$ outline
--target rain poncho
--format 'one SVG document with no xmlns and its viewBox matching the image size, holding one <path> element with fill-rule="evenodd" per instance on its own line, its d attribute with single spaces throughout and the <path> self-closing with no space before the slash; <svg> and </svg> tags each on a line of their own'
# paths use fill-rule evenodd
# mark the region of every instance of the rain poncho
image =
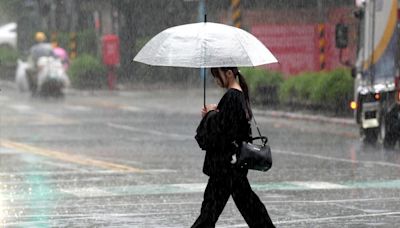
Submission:
<svg viewBox="0 0 400 228">
<path fill-rule="evenodd" d="M 42 57 L 47 57 L 54 56 L 53 49 L 50 43 L 38 43 L 31 47 L 30 51 L 30 55 L 31 61 L 35 64 L 36 64 L 39 58 Z"/>
</svg>

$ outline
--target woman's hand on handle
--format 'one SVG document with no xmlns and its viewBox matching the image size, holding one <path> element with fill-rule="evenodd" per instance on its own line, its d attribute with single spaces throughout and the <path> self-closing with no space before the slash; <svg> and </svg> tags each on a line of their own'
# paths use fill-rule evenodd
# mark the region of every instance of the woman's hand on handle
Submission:
<svg viewBox="0 0 400 228">
<path fill-rule="evenodd" d="M 209 111 L 213 111 L 214 110 L 218 111 L 217 109 L 217 105 L 215 104 L 210 104 L 206 105 L 206 106 L 202 108 L 201 113 L 202 117 L 204 117 Z"/>
</svg>

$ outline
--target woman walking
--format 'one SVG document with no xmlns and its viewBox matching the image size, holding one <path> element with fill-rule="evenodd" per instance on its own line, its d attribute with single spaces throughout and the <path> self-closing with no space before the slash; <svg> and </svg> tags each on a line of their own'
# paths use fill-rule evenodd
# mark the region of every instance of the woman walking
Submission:
<svg viewBox="0 0 400 228">
<path fill-rule="evenodd" d="M 214 104 L 208 105 L 201 110 L 203 118 L 197 130 L 196 139 L 202 149 L 206 150 L 203 172 L 209 176 L 208 184 L 205 190 L 200 215 L 191 228 L 209 228 L 214 227 L 230 196 L 232 197 L 237 207 L 250 228 L 264 228 L 275 227 L 272 222 L 265 207 L 259 198 L 252 190 L 248 181 L 247 176 L 248 170 L 240 168 L 234 166 L 235 160 L 235 152 L 236 148 L 232 142 L 250 141 L 251 137 L 251 128 L 250 121 L 252 117 L 252 113 L 249 100 L 248 87 L 243 77 L 239 72 L 237 67 L 223 67 L 219 68 L 212 68 L 211 73 L 219 86 L 228 89 L 217 105 Z"/>
</svg>

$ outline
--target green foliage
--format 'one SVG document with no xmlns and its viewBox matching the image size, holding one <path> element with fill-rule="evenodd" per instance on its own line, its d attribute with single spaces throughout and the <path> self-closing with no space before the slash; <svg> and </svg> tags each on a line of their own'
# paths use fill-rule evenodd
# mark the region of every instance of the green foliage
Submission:
<svg viewBox="0 0 400 228">
<path fill-rule="evenodd" d="M 87 54 L 95 56 L 97 55 L 97 40 L 95 31 L 91 29 L 87 29 L 89 30 L 85 30 L 78 32 L 77 32 L 76 36 L 77 48 L 77 52 L 78 56 L 80 55 Z M 59 46 L 64 48 L 65 49 L 69 52 L 71 51 L 70 46 L 70 33 L 64 32 L 59 32 L 57 35 L 57 41 Z M 50 38 L 50 35 L 47 36 Z"/>
<path fill-rule="evenodd" d="M 279 92 L 279 97 L 282 103 L 293 105 L 306 105 L 317 106 L 323 108 L 333 109 L 337 112 L 344 111 L 353 94 L 353 80 L 348 69 L 337 69 L 330 72 L 306 73 L 301 74 L 288 79 L 282 85 Z"/>
<path fill-rule="evenodd" d="M 315 91 L 314 96 L 314 101 L 318 102 L 321 106 L 333 106 L 337 109 L 341 110 L 345 108 L 349 102 L 353 94 L 353 80 L 349 71 L 344 69 L 338 69 L 333 71 L 332 71 L 327 74 L 325 79 L 320 81 Z"/>
<path fill-rule="evenodd" d="M 79 56 L 74 60 L 73 60 L 71 65 L 68 71 L 68 75 L 70 76 L 72 85 L 78 88 L 99 88 L 103 87 L 106 83 L 106 69 L 98 59 L 88 54 L 84 54 Z"/>
<path fill-rule="evenodd" d="M 241 68 L 240 70 L 242 75 L 244 76 L 249 87 L 250 92 L 252 98 L 255 103 L 264 104 L 278 104 L 278 92 L 280 87 L 283 82 L 283 78 L 282 73 L 269 71 L 261 68 Z"/>
<path fill-rule="evenodd" d="M 97 53 L 97 43 L 96 34 L 94 30 L 84 30 L 77 33 L 77 51 L 78 55 L 86 53 L 86 54 L 90 54 L 95 56 Z"/>
<path fill-rule="evenodd" d="M 317 84 L 318 84 L 322 77 L 323 73 L 319 72 L 312 72 L 308 73 L 303 73 L 299 75 L 291 77 L 285 81 L 282 85 L 280 89 L 279 96 L 281 101 L 285 103 L 310 103 L 313 98 L 315 89 Z"/>
<path fill-rule="evenodd" d="M 240 71 L 241 73 L 245 78 L 251 90 L 255 90 L 258 86 L 278 86 L 283 82 L 283 78 L 282 73 L 269 71 L 261 68 L 241 68 Z"/>
<path fill-rule="evenodd" d="M 8 47 L 0 47 L 0 65 L 3 66 L 15 66 L 17 62 L 18 57 L 18 53 L 15 49 Z"/>
<path fill-rule="evenodd" d="M 21 14 L 21 9 L 23 9 L 24 3 L 23 5 L 24 1 L 22 0 L 0 0 L 0 12 L 8 17 L 13 20 L 16 20 Z"/>
<path fill-rule="evenodd" d="M 279 98 L 281 102 L 288 103 L 292 103 L 298 95 L 297 94 L 299 93 L 296 88 L 297 83 L 298 79 L 295 78 L 297 77 L 293 77 L 288 79 L 281 85 L 279 92 Z"/>
</svg>

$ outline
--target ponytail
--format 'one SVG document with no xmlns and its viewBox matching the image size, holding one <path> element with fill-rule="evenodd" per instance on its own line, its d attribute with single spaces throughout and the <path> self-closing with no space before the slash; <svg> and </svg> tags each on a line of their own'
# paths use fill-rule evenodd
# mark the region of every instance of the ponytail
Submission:
<svg viewBox="0 0 400 228">
<path fill-rule="evenodd" d="M 241 75 L 239 71 L 238 70 L 237 75 L 239 80 L 239 84 L 243 91 L 245 98 L 246 102 L 246 106 L 248 114 L 248 119 L 251 120 L 252 116 L 253 116 L 250 103 L 249 92 L 248 86 L 246 82 L 244 77 Z"/>
<path fill-rule="evenodd" d="M 237 67 L 221 67 L 220 69 L 225 72 L 229 70 L 231 70 L 236 77 L 238 77 L 240 87 L 242 88 L 245 97 L 246 105 L 246 117 L 247 115 L 248 120 L 251 120 L 253 116 L 250 103 L 249 90 L 248 86 L 244 77 L 242 76 Z"/>
</svg>

